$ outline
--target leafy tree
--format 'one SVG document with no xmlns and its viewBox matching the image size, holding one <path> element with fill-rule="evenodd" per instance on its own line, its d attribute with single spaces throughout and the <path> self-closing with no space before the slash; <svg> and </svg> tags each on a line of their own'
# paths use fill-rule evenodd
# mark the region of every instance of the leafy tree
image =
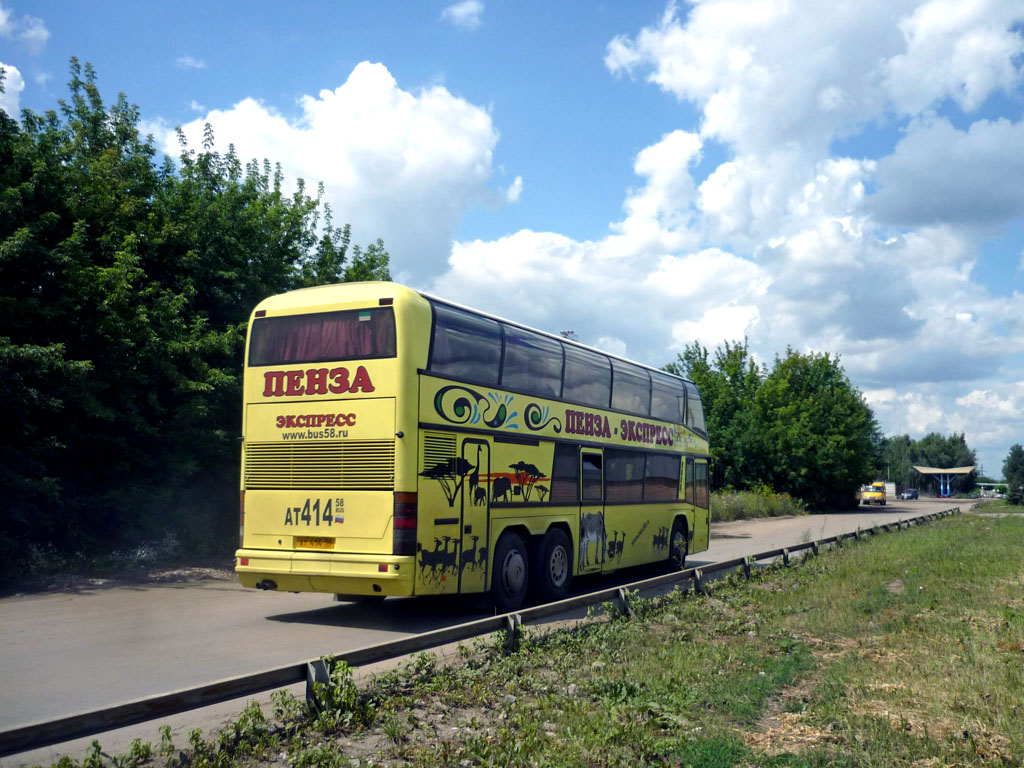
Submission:
<svg viewBox="0 0 1024 768">
<path fill-rule="evenodd" d="M 754 398 L 766 373 L 752 361 L 746 340 L 742 343 L 725 343 L 715 351 L 714 358 L 709 360 L 708 349 L 696 343 L 688 345 L 677 361 L 666 366 L 667 371 L 689 377 L 701 391 L 713 465 L 712 488 L 747 488 L 763 478 L 766 471 L 763 448 L 760 444 Z"/>
<path fill-rule="evenodd" d="M 761 434 L 769 451 L 768 476 L 773 487 L 802 499 L 813 508 L 840 508 L 855 505 L 857 488 L 870 473 L 879 436 L 874 416 L 857 389 L 849 382 L 836 357 L 814 353 L 805 355 L 789 349 L 784 357 L 776 359 L 774 367 L 765 379 L 755 398 L 762 426 Z"/>
<path fill-rule="evenodd" d="M 757 366 L 750 357 L 747 341 L 722 345 L 710 362 L 707 350 L 696 344 L 689 345 L 677 361 L 665 369 L 690 377 L 701 389 L 714 467 L 712 487 L 751 488 L 763 483 L 801 499 L 814 508 L 845 507 L 855 504 L 857 488 L 871 472 L 879 438 L 875 418 L 856 388 L 852 386 L 835 357 L 825 354 L 804 355 L 789 348 L 784 357 L 776 358 L 772 370 Z"/>
<path fill-rule="evenodd" d="M 915 461 L 913 457 L 914 442 L 908 434 L 885 437 L 881 441 L 878 461 L 873 477 L 892 481 L 902 486 L 915 487 L 921 483 L 921 476 L 913 468 Z"/>
<path fill-rule="evenodd" d="M 237 485 L 242 351 L 248 312 L 264 296 L 302 286 L 348 279 L 388 279 L 388 254 L 379 240 L 365 250 L 350 245 L 349 227 L 335 228 L 321 196 L 308 197 L 301 182 L 294 193 L 284 193 L 281 169 L 252 162 L 243 167 L 231 148 L 225 156 L 214 152 L 209 128 L 199 153 L 183 144 L 178 167 L 169 159 L 159 162 L 151 139 L 139 135 L 139 111 L 122 93 L 111 107 L 104 106 L 92 67 L 72 59 L 68 98 L 43 116 L 24 111 L 20 124 L 0 111 L 0 396 L 12 415 L 0 425 L 0 489 L 7 500 L 0 515 L 5 533 L 0 560 L 6 564 L 29 543 L 68 549 L 115 546 L 172 530 L 195 543 L 229 539 Z"/>
<path fill-rule="evenodd" d="M 1003 464 L 1003 479 L 1007 485 L 1008 500 L 1013 504 L 1018 505 L 1024 503 L 1024 448 L 1019 444 L 1014 444 L 1010 449 Z"/>
</svg>

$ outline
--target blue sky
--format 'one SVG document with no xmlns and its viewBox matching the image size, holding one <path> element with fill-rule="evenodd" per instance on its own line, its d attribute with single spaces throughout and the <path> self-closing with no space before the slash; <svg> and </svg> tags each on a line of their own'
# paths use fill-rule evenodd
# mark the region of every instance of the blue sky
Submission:
<svg viewBox="0 0 1024 768">
<path fill-rule="evenodd" d="M 1024 441 L 1024 38 L 1024 6 L 1017 0 L 868 0 L 846 5 L 797 0 L 602 3 L 498 2 L 137 3 L 0 0 L 0 62 L 9 72 L 0 108 L 50 110 L 64 94 L 70 56 L 94 64 L 106 100 L 125 91 L 160 147 L 173 154 L 179 125 L 197 146 L 204 122 L 213 124 L 219 149 L 233 142 L 241 155 L 280 162 L 289 180 L 323 181 L 338 220 L 351 222 L 358 242 L 384 238 L 398 280 L 549 331 L 572 330 L 585 342 L 658 366 L 672 360 L 689 340 L 709 346 L 746 336 L 759 360 L 769 361 L 785 348 L 836 353 L 888 433 L 965 432 L 987 473 L 998 476 L 1009 445 Z"/>
</svg>

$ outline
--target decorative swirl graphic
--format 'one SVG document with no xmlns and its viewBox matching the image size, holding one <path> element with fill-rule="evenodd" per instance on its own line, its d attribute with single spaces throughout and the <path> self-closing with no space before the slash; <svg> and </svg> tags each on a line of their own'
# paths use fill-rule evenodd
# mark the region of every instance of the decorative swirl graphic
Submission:
<svg viewBox="0 0 1024 768">
<path fill-rule="evenodd" d="M 549 406 L 540 406 L 535 403 L 529 403 L 524 410 L 524 421 L 528 429 L 532 431 L 538 431 L 546 428 L 549 424 L 553 424 L 553 429 L 555 433 L 560 433 L 562 428 L 561 421 L 556 417 L 550 415 L 551 410 Z"/>
<path fill-rule="evenodd" d="M 482 423 L 490 428 L 518 429 L 518 424 L 513 423 L 518 411 L 508 412 L 513 399 L 511 395 L 500 396 L 490 392 L 487 396 L 462 386 L 452 385 L 439 389 L 434 398 L 434 407 L 439 416 L 450 422 L 457 424 L 475 424 Z"/>
</svg>

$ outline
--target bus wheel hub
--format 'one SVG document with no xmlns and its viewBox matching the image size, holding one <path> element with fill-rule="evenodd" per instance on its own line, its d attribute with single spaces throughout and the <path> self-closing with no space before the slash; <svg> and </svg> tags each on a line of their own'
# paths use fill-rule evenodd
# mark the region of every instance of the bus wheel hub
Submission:
<svg viewBox="0 0 1024 768">
<path fill-rule="evenodd" d="M 503 563 L 501 574 L 506 593 L 515 594 L 522 590 L 525 584 L 526 574 L 525 562 L 521 553 L 517 551 L 513 551 L 508 554 Z"/>
</svg>

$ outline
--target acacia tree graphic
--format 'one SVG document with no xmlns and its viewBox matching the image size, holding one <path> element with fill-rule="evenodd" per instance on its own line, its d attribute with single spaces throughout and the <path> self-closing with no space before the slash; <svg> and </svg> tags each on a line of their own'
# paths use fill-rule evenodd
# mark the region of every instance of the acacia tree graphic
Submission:
<svg viewBox="0 0 1024 768">
<path fill-rule="evenodd" d="M 509 465 L 514 472 L 515 479 L 521 490 L 520 491 L 524 501 L 529 501 L 531 492 L 536 482 L 543 476 L 539 469 L 535 465 L 520 461 L 512 465 Z"/>
<path fill-rule="evenodd" d="M 441 486 L 450 507 L 454 507 L 454 500 L 461 489 L 467 473 L 475 467 L 467 460 L 461 457 L 453 457 L 430 468 L 420 473 L 423 477 L 437 481 Z"/>
</svg>

